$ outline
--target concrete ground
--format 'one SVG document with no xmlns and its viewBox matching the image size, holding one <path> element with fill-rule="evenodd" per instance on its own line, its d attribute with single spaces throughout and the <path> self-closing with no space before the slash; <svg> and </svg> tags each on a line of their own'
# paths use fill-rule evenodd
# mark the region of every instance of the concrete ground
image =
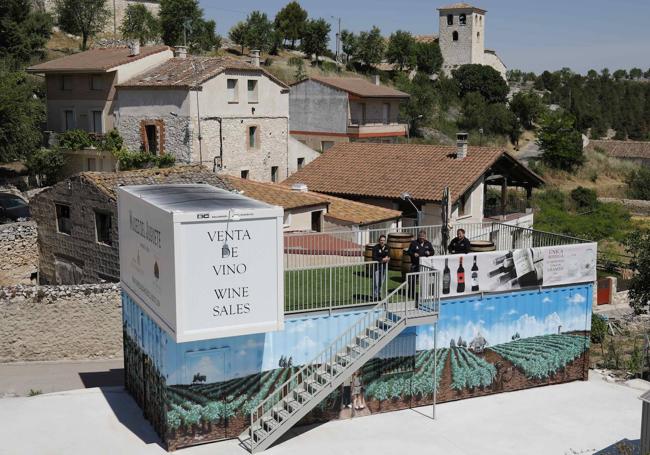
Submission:
<svg viewBox="0 0 650 455">
<path fill-rule="evenodd" d="M 575 382 L 441 404 L 437 409 L 437 420 L 430 420 L 431 407 L 407 410 L 342 421 L 334 421 L 314 427 L 298 429 L 266 452 L 270 455 L 331 455 L 423 454 L 466 455 L 601 454 L 620 453 L 612 448 L 621 441 L 630 441 L 631 446 L 638 447 L 641 413 L 640 390 L 623 385 L 606 382 L 595 372 L 588 382 Z M 0 452 L 14 455 L 29 454 L 165 454 L 157 437 L 131 398 L 120 388 L 113 388 L 77 390 L 30 397 L 0 399 Z M 233 440 L 179 450 L 181 455 L 224 454 L 243 455 L 247 453 Z"/>
<path fill-rule="evenodd" d="M 46 393 L 95 387 L 118 386 L 123 385 L 123 359 L 113 360 L 59 361 L 0 363 L 0 397 L 15 396 L 27 396 L 31 390 L 42 393 Z"/>
</svg>

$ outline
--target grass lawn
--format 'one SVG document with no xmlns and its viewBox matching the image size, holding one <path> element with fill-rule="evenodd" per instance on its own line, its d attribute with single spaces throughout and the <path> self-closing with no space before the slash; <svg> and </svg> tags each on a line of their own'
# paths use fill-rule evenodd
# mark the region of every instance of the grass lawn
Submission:
<svg viewBox="0 0 650 455">
<path fill-rule="evenodd" d="M 363 265 L 348 267 L 324 268 L 289 271 L 285 272 L 285 311 L 299 311 L 333 307 L 338 307 L 372 302 L 372 272 Z M 400 285 L 402 281 L 401 272 L 389 270 L 387 284 L 389 293 Z"/>
</svg>

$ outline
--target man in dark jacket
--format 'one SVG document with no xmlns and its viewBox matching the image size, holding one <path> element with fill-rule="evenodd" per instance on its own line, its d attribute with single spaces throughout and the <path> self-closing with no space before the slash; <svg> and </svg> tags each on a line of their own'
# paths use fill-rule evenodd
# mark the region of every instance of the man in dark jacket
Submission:
<svg viewBox="0 0 650 455">
<path fill-rule="evenodd" d="M 373 296 L 374 300 L 379 300 L 381 296 L 381 292 L 385 279 L 387 266 L 390 259 L 389 254 L 389 249 L 386 243 L 386 236 L 382 234 L 379 238 L 379 242 L 373 247 L 372 256 L 373 261 L 377 262 L 373 278 Z"/>
<path fill-rule="evenodd" d="M 457 237 L 453 239 L 449 245 L 448 249 L 450 254 L 468 254 L 470 251 L 470 242 L 465 236 L 465 230 L 461 228 L 457 230 Z"/>
<path fill-rule="evenodd" d="M 432 245 L 426 238 L 426 232 L 422 230 L 418 232 L 418 239 L 412 241 L 408 249 L 408 253 L 411 257 L 411 272 L 419 272 L 419 263 L 420 257 L 426 257 L 434 255 L 434 250 Z"/>
</svg>

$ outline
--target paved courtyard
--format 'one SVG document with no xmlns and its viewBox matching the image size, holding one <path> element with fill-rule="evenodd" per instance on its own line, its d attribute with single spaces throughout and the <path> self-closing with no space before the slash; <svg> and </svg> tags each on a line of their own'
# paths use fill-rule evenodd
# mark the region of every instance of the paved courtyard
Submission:
<svg viewBox="0 0 650 455">
<path fill-rule="evenodd" d="M 313 427 L 298 429 L 266 452 L 270 455 L 335 455 L 384 454 L 498 455 L 515 454 L 519 455 L 615 454 L 616 450 L 603 450 L 627 439 L 637 446 L 640 432 L 641 401 L 637 399 L 643 390 L 604 381 L 600 375 L 593 372 L 589 381 L 544 387 L 442 404 L 437 407 L 437 421 L 430 420 L 431 407 L 407 410 L 342 421 L 335 421 Z M 30 397 L 0 399 L 0 453 L 13 454 L 166 454 L 157 437 L 131 398 L 119 387 L 69 391 Z M 245 451 L 232 440 L 180 450 L 179 455 L 222 454 L 245 455 Z M 637 381 L 641 388 L 648 384 Z"/>
</svg>

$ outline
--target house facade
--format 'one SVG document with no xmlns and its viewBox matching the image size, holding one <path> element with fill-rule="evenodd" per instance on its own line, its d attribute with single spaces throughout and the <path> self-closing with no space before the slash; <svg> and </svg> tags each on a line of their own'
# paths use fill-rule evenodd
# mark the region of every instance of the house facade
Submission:
<svg viewBox="0 0 650 455">
<path fill-rule="evenodd" d="M 465 135 L 456 146 L 442 146 L 399 144 L 340 143 L 285 181 L 286 184 L 304 184 L 315 191 L 387 208 L 401 210 L 404 214 L 403 225 L 438 225 L 442 223 L 442 209 L 443 191 L 448 187 L 450 192 L 448 208 L 449 220 L 451 224 L 481 223 L 485 221 L 500 221 L 524 227 L 532 227 L 533 215 L 529 203 L 533 188 L 543 185 L 543 180 L 502 149 L 483 147 L 468 147 Z M 382 163 L 379 167 L 366 168 L 357 163 Z"/>
<path fill-rule="evenodd" d="M 312 77 L 291 85 L 290 102 L 291 119 L 290 130 L 292 136 L 315 150 L 322 152 L 339 142 L 395 142 L 397 138 L 407 136 L 408 125 L 399 118 L 399 104 L 409 99 L 408 94 L 380 84 L 377 78 L 374 84 L 362 78 L 342 77 Z"/>
<path fill-rule="evenodd" d="M 27 72 L 44 75 L 45 79 L 47 106 L 47 131 L 59 133 L 72 129 L 81 129 L 91 133 L 103 134 L 114 128 L 114 111 L 116 99 L 116 85 L 121 83 L 158 65 L 171 58 L 174 53 L 166 46 L 149 46 L 141 47 L 137 45 L 130 47 L 96 48 L 29 67 Z"/>
<path fill-rule="evenodd" d="M 116 187 L 123 185 L 174 183 L 207 183 L 219 188 L 231 189 L 220 177 L 207 168 L 196 165 L 167 168 L 105 173 L 93 172 L 83 172 L 60 182 L 36 195 L 30 202 L 33 219 L 38 223 L 39 281 L 44 284 L 77 284 L 119 281 L 119 246 Z"/>
<path fill-rule="evenodd" d="M 231 175 L 262 181 L 280 181 L 288 176 L 289 87 L 258 66 L 226 57 L 196 57 L 178 53 L 176 57 L 118 86 L 118 104 L 116 110 L 116 127 L 123 138 L 127 147 L 132 150 L 141 150 L 156 154 L 173 154 L 177 163 L 199 163 Z"/>
</svg>

